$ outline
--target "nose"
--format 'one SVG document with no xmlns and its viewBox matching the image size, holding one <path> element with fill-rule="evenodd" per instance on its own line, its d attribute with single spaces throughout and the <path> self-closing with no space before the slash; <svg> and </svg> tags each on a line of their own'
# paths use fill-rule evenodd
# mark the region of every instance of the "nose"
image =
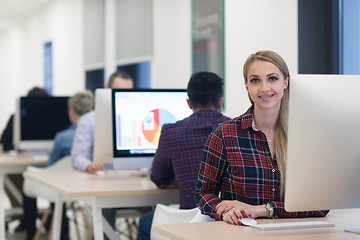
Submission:
<svg viewBox="0 0 360 240">
<path fill-rule="evenodd" d="M 266 81 L 261 81 L 260 91 L 261 89 L 261 91 L 265 91 L 269 90 L 269 83 Z"/>
</svg>

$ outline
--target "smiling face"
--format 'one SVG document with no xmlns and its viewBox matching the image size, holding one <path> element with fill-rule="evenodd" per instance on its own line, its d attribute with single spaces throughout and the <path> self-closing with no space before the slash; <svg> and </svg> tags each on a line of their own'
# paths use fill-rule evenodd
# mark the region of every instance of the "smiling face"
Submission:
<svg viewBox="0 0 360 240">
<path fill-rule="evenodd" d="M 260 109 L 267 110 L 271 109 L 275 111 L 279 111 L 281 103 L 281 100 L 284 94 L 284 90 L 288 87 L 288 78 L 285 78 L 283 73 L 280 70 L 280 69 L 273 64 L 267 61 L 259 60 L 255 60 L 249 67 L 247 72 L 246 81 L 246 88 L 250 97 L 254 104 L 255 109 L 260 110 Z"/>
</svg>

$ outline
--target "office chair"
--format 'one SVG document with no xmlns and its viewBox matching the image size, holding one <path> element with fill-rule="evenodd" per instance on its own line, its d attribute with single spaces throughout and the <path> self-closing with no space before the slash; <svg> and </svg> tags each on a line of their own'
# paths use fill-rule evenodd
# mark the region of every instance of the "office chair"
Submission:
<svg viewBox="0 0 360 240">
<path fill-rule="evenodd" d="M 157 204 L 155 210 L 153 218 L 152 225 L 167 224 L 184 223 L 197 222 L 201 222 L 212 221 L 215 220 L 206 215 L 201 214 L 199 208 L 187 209 L 179 209 L 161 204 Z M 152 240 L 163 240 L 168 239 L 155 233 L 151 230 L 151 231 L 150 235 Z"/>
</svg>

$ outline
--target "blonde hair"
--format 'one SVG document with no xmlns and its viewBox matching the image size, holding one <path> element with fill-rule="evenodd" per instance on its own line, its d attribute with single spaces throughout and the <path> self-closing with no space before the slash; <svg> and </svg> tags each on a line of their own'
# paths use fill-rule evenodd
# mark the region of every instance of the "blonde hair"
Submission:
<svg viewBox="0 0 360 240">
<path fill-rule="evenodd" d="M 80 116 L 92 110 L 93 108 L 93 94 L 91 91 L 87 90 L 82 90 L 84 91 L 80 91 L 75 94 L 68 99 L 68 104 L 69 108 L 71 105 L 74 109 L 76 114 Z"/>
<path fill-rule="evenodd" d="M 276 66 L 282 73 L 285 79 L 288 78 L 288 87 L 284 90 L 284 94 L 281 103 L 278 119 L 276 123 L 274 138 L 274 144 L 275 148 L 276 158 L 281 174 L 281 190 L 283 194 L 285 172 L 285 168 L 287 148 L 287 138 L 288 116 L 289 90 L 290 86 L 290 76 L 288 68 L 284 60 L 276 53 L 272 51 L 259 51 L 249 56 L 246 61 L 243 68 L 243 73 L 246 84 L 247 78 L 249 68 L 253 62 L 257 61 L 257 60 L 270 62 Z M 249 98 L 252 104 L 254 104 L 249 95 Z"/>
</svg>

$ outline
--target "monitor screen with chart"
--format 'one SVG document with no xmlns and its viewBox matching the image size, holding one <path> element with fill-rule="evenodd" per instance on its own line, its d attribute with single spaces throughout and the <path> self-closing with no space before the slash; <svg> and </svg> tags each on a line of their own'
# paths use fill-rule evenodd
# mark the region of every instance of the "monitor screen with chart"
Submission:
<svg viewBox="0 0 360 240">
<path fill-rule="evenodd" d="M 160 136 L 162 125 L 168 123 L 172 123 L 185 118 L 192 114 L 191 110 L 188 106 L 186 101 L 188 97 L 185 89 L 158 89 L 132 90 L 112 89 L 113 129 L 113 140 L 114 162 L 113 164 L 115 169 L 125 169 L 150 168 L 152 163 L 152 159 L 156 151 Z"/>
</svg>

